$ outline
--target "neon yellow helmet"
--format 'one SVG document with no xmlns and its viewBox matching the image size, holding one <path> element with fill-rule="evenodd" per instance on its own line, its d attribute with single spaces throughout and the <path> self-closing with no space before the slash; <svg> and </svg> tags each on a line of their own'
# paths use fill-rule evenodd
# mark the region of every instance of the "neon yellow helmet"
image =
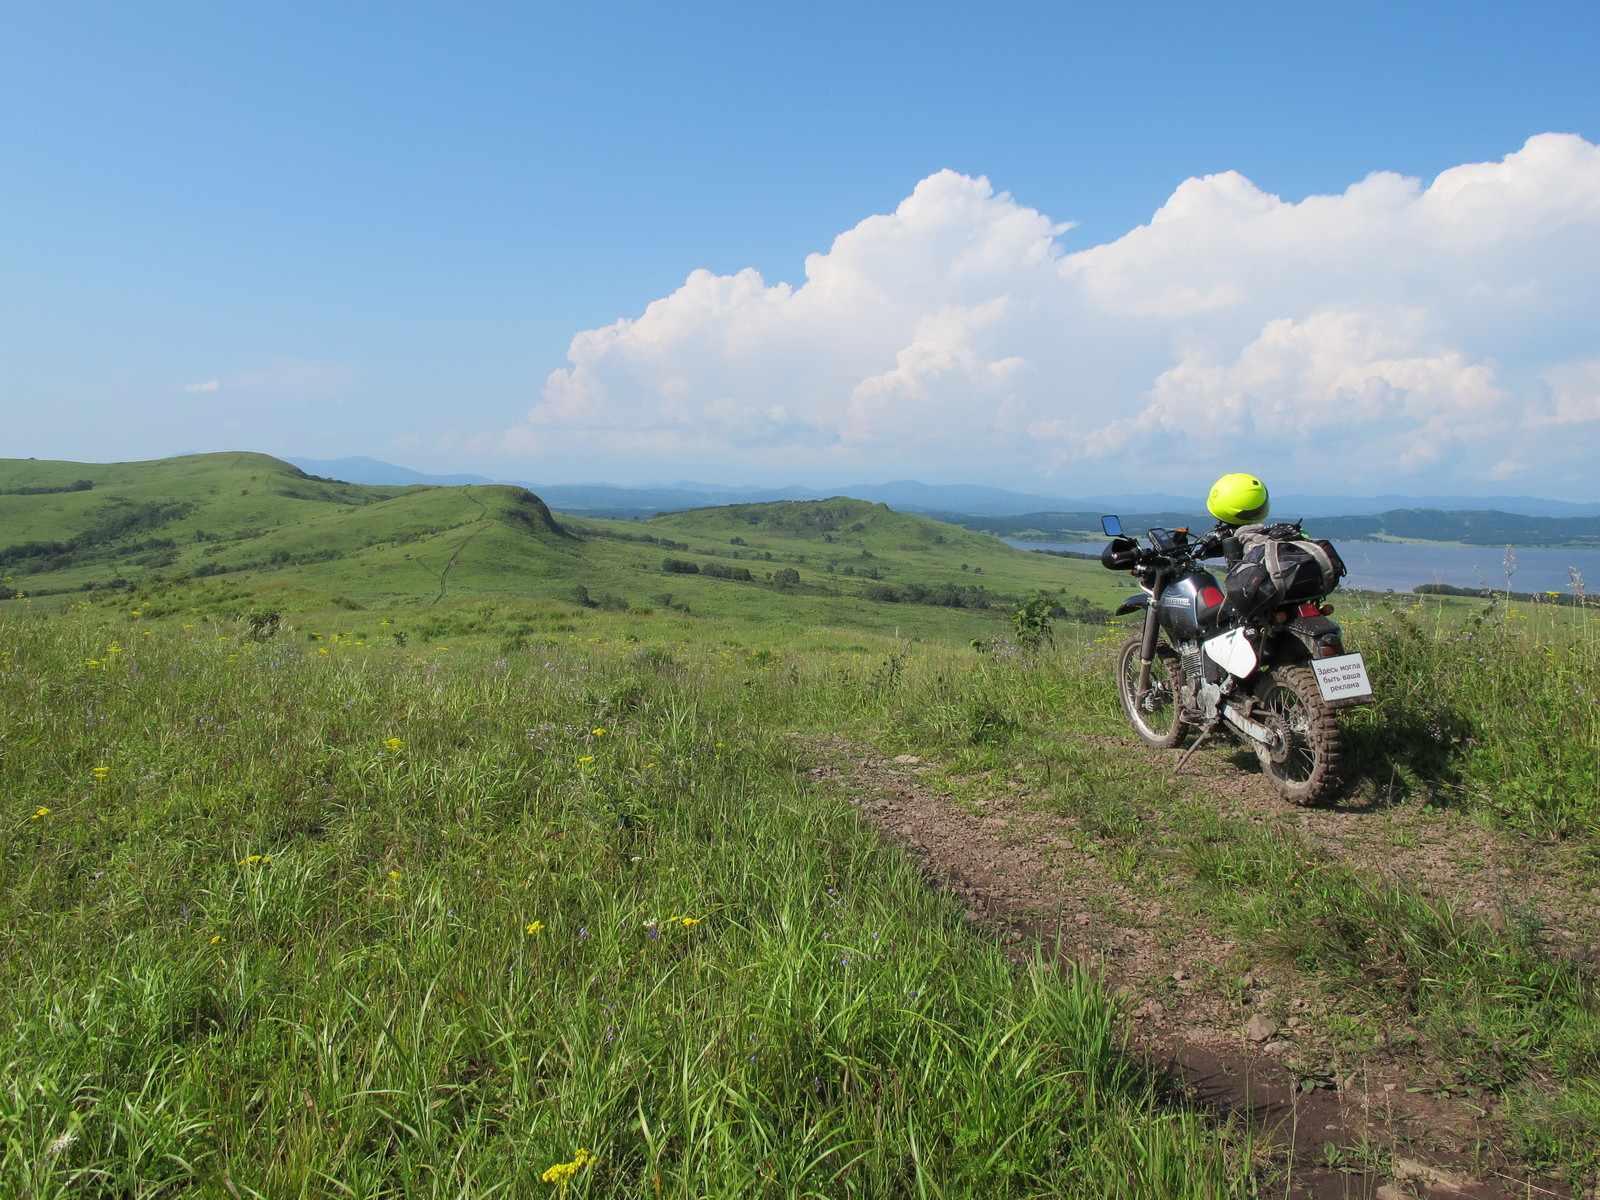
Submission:
<svg viewBox="0 0 1600 1200">
<path fill-rule="evenodd" d="M 1263 521 L 1269 513 L 1269 500 L 1267 488 L 1257 477 L 1243 473 L 1230 473 L 1219 478 L 1210 490 L 1207 506 L 1208 510 L 1218 521 L 1231 525 L 1251 524 Z"/>
</svg>

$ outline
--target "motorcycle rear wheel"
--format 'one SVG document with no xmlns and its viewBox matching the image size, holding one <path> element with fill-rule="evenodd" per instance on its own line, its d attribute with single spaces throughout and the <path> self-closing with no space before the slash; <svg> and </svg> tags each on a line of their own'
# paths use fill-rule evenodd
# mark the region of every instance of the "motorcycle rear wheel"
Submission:
<svg viewBox="0 0 1600 1200">
<path fill-rule="evenodd" d="M 1279 735 L 1275 746 L 1253 745 L 1262 767 L 1277 791 L 1292 803 L 1304 805 L 1321 802 L 1337 792 L 1342 782 L 1342 736 L 1335 712 L 1322 697 L 1313 673 L 1305 667 L 1279 665 L 1265 670 L 1255 686 L 1256 718 Z"/>
<path fill-rule="evenodd" d="M 1142 633 L 1135 632 L 1123 641 L 1118 651 L 1116 675 L 1119 696 L 1126 716 L 1138 737 L 1149 746 L 1159 749 L 1171 749 L 1180 743 L 1188 728 L 1180 715 L 1176 694 L 1176 684 L 1182 676 L 1179 655 L 1159 640 L 1151 666 L 1148 690 L 1141 696 L 1138 692 L 1138 681 L 1141 667 Z"/>
</svg>

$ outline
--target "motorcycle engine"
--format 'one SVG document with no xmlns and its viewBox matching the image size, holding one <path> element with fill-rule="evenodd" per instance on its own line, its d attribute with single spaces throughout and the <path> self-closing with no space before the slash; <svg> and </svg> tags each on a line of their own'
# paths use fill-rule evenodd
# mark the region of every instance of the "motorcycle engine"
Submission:
<svg viewBox="0 0 1600 1200">
<path fill-rule="evenodd" d="M 1203 682 L 1202 674 L 1204 661 L 1199 641 L 1185 640 L 1179 643 L 1181 670 L 1181 678 L 1175 681 L 1178 701 L 1184 710 L 1194 712 L 1199 706 L 1199 691 Z"/>
<path fill-rule="evenodd" d="M 1191 685 L 1202 678 L 1203 662 L 1199 641 L 1186 640 L 1180 643 L 1181 664 L 1185 683 Z"/>
</svg>

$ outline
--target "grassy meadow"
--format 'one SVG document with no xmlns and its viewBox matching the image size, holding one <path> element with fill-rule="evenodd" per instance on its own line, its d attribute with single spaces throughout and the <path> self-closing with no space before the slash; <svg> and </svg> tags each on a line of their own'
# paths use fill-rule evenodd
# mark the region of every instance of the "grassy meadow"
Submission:
<svg viewBox="0 0 1600 1200">
<path fill-rule="evenodd" d="M 699 1196 L 1239 1195 L 1248 1163 L 1222 1133 L 1160 1099 L 1156 1077 L 1125 1054 L 1109 1008 L 1089 978 L 1016 970 L 897 854 L 805 787 L 798 739 L 824 702 L 868 718 L 907 698 L 902 675 L 846 653 L 805 658 L 608 638 L 518 650 L 379 647 L 288 630 L 254 641 L 245 626 L 85 603 L 57 616 L 37 601 L 5 616 L 0 661 L 14 705 L 0 735 L 5 797 L 2 1006 L 13 1048 L 0 1101 L 0 1175 L 6 1195 Z"/>
<path fill-rule="evenodd" d="M 1230 822 L 1132 741 L 1110 685 L 1115 628 L 1063 621 L 1038 653 L 1005 638 L 1009 603 L 1044 588 L 1091 617 L 1128 589 L 1096 564 L 1023 554 L 986 537 L 851 501 L 706 510 L 637 522 L 564 521 L 520 489 L 346 489 L 257 456 L 197 456 L 205 470 L 187 494 L 138 470 L 83 490 L 0 495 L 0 517 L 59 505 L 59 525 L 27 524 L 34 547 L 3 564 L 8 587 L 32 594 L 0 603 L 0 672 L 10 704 L 0 732 L 0 1015 L 12 1034 L 0 1100 L 0 1194 L 22 1196 L 1201 1197 L 1282 1195 L 1284 1167 L 1241 1129 L 1189 1108 L 1127 1049 L 1125 1027 L 1095 978 L 1038 963 L 1019 969 L 905 858 L 805 774 L 828 753 L 919 754 L 958 803 L 974 778 L 1009 773 L 1091 840 L 1129 883 L 1303 972 L 1337 1011 L 1350 1055 L 1401 1041 L 1425 1047 L 1438 1089 L 1485 1104 L 1525 1162 L 1592 1181 L 1600 1116 L 1600 1032 L 1594 964 L 1550 941 L 1529 909 L 1490 922 L 1403 878 L 1372 876 L 1285 826 Z M 1600 888 L 1600 632 L 1591 611 L 1441 597 L 1336 598 L 1352 642 L 1368 656 L 1380 699 L 1348 717 L 1360 824 L 1403 810 L 1444 831 L 1471 827 L 1538 851 L 1575 895 Z M 6 489 L 67 488 L 82 464 L 10 464 Z M 259 484 L 306 494 L 258 500 Z"/>
</svg>

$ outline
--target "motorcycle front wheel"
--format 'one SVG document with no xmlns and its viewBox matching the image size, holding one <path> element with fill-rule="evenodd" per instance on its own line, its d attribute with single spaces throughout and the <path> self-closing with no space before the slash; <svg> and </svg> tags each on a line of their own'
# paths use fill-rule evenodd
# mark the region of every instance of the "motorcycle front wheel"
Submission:
<svg viewBox="0 0 1600 1200">
<path fill-rule="evenodd" d="M 1148 689 L 1139 695 L 1138 684 L 1141 666 L 1142 634 L 1136 631 L 1123 641 L 1119 649 L 1116 668 L 1118 691 L 1124 712 L 1138 737 L 1149 746 L 1160 749 L 1171 749 L 1180 743 L 1188 727 L 1180 717 L 1176 694 L 1176 686 L 1181 674 L 1180 657 L 1168 646 L 1158 641 L 1150 672 Z"/>
<path fill-rule="evenodd" d="M 1263 770 L 1281 795 L 1294 804 L 1315 804 L 1332 796 L 1341 784 L 1342 739 L 1335 713 L 1323 698 L 1311 670 L 1300 666 L 1275 666 L 1264 671 L 1255 687 L 1255 718 L 1274 731 L 1274 745 L 1254 745 Z"/>
</svg>

